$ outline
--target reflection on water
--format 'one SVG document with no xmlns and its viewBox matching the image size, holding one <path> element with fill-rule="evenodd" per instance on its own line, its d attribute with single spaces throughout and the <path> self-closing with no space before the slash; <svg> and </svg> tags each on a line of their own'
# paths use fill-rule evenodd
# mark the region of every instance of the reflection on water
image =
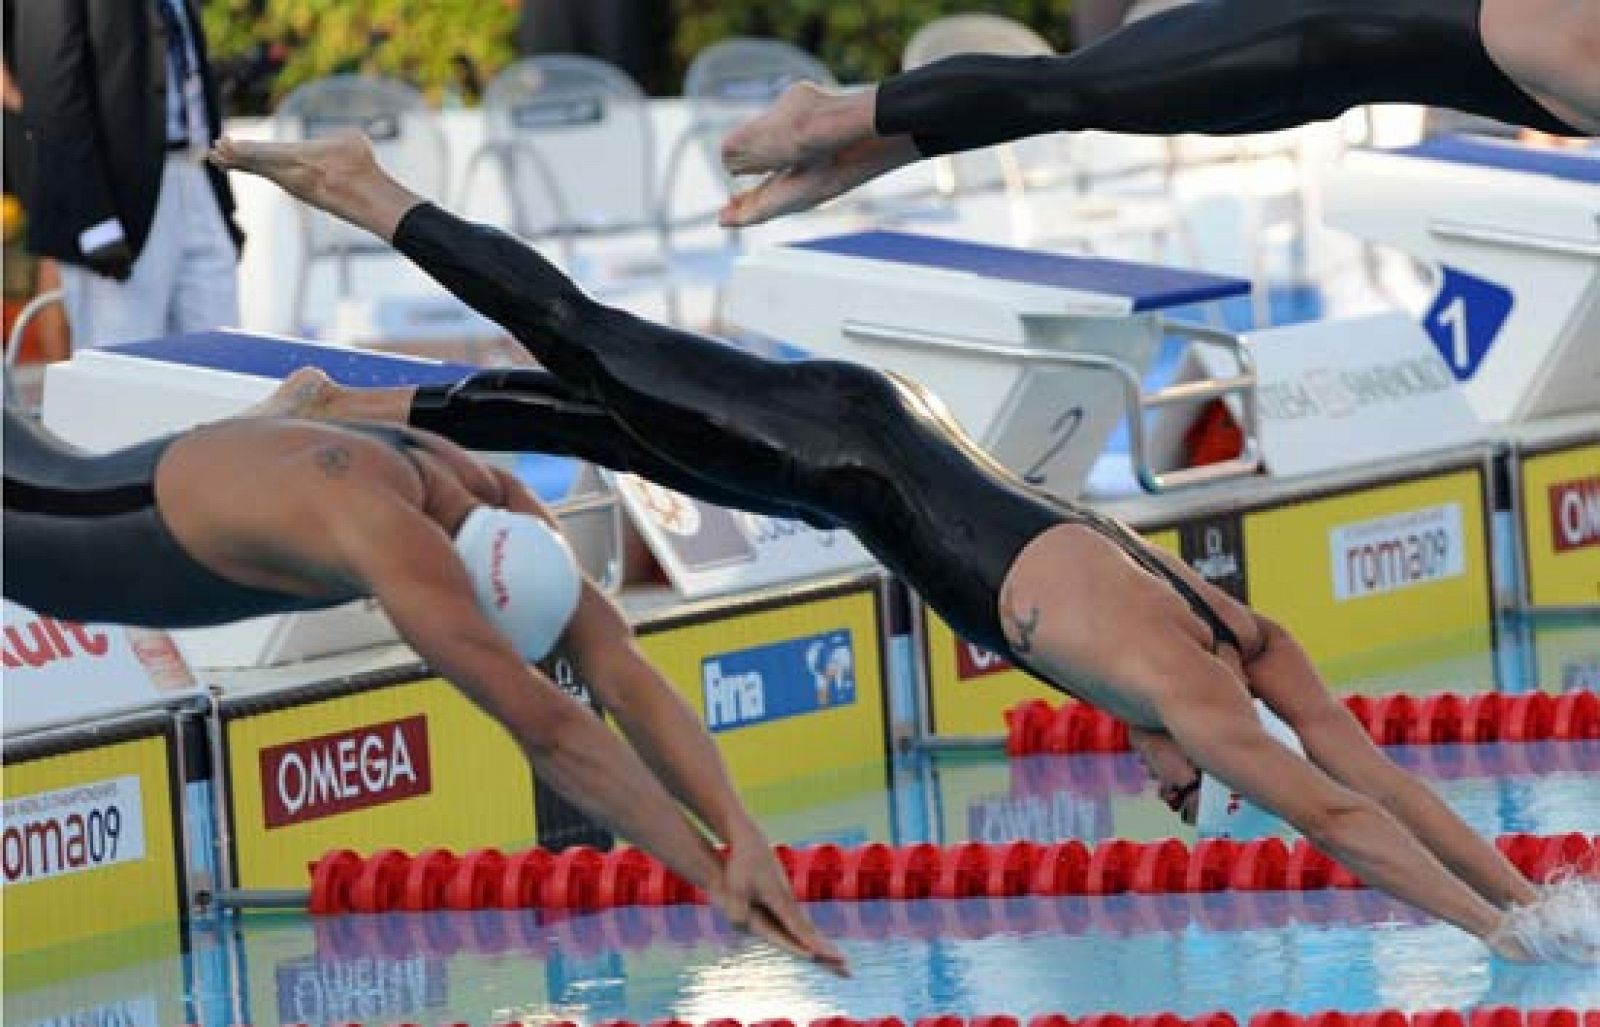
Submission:
<svg viewBox="0 0 1600 1027">
<path fill-rule="evenodd" d="M 188 958 L 123 944 L 125 969 L 71 980 L 74 953 L 20 976 L 7 964 L 6 1023 L 231 1023 L 484 1020 L 739 1018 L 990 1012 L 1199 1012 L 1221 1008 L 1245 1017 L 1263 1008 L 1364 1010 L 1391 1005 L 1412 1009 L 1482 1003 L 1600 1008 L 1600 976 L 1593 969 L 1514 966 L 1493 962 L 1473 939 L 1369 892 L 1319 892 L 846 904 L 813 906 L 821 925 L 850 954 L 856 977 L 843 982 L 730 932 L 705 908 L 630 909 L 580 916 L 503 912 L 335 918 L 259 917 L 221 928 L 201 926 Z M 987 841 L 1186 837 L 1131 756 L 1039 757 L 1015 761 L 988 754 L 905 760 L 888 791 L 877 772 L 760 804 L 778 841 Z M 1600 831 L 1600 743 L 1395 748 L 1393 757 L 1427 779 L 1481 833 Z M 1502 685 L 1515 692 L 1541 681 L 1550 690 L 1593 687 L 1600 676 L 1600 623 L 1590 618 L 1531 633 L 1509 626 L 1500 632 Z M 1439 672 L 1434 679 L 1465 691 L 1484 686 Z"/>
</svg>

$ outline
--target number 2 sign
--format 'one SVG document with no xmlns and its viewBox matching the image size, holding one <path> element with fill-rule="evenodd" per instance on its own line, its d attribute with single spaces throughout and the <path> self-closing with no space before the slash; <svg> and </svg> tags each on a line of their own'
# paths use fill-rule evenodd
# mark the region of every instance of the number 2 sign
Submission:
<svg viewBox="0 0 1600 1027">
<path fill-rule="evenodd" d="M 1423 321 L 1424 328 L 1458 380 L 1468 380 L 1474 375 L 1508 319 L 1514 304 L 1513 294 L 1501 285 L 1446 266 L 1438 292 Z"/>
</svg>

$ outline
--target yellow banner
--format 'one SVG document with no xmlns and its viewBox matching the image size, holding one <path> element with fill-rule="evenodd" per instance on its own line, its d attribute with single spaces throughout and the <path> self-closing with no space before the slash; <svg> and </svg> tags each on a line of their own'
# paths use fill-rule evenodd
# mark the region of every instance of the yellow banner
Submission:
<svg viewBox="0 0 1600 1027">
<path fill-rule="evenodd" d="M 166 925 L 175 944 L 180 935 L 183 901 L 179 891 L 181 850 L 176 842 L 172 753 L 168 735 L 162 734 L 6 765 L 4 776 L 4 950 L 9 976 L 14 956 L 67 945 L 78 945 L 108 935 Z"/>
<path fill-rule="evenodd" d="M 1458 673 L 1492 681 L 1490 580 L 1482 473 L 1475 467 L 1402 483 L 1362 488 L 1323 498 L 1247 513 L 1244 518 L 1250 599 L 1254 607 L 1284 624 L 1303 644 L 1314 661 L 1336 677 L 1404 670 L 1428 653 L 1430 658 L 1471 653 L 1475 662 L 1460 666 Z"/>
<path fill-rule="evenodd" d="M 245 888 L 293 888 L 307 885 L 307 864 L 331 848 L 350 848 L 365 854 L 392 846 L 413 851 L 440 845 L 460 851 L 483 846 L 527 846 L 536 838 L 531 769 L 522 754 L 502 728 L 443 680 L 430 679 L 318 700 L 267 712 L 227 715 L 225 728 L 238 885 Z"/>
<path fill-rule="evenodd" d="M 886 723 L 883 645 L 875 584 L 839 593 L 746 611 L 713 609 L 691 619 L 641 627 L 639 645 L 650 661 L 677 687 L 714 736 L 740 792 L 750 798 L 777 793 L 824 776 L 858 778 L 865 767 L 881 775 L 889 755 Z"/>
<path fill-rule="evenodd" d="M 1521 464 L 1522 529 L 1531 603 L 1537 607 L 1600 606 L 1600 443 L 1524 457 Z"/>
<path fill-rule="evenodd" d="M 942 736 L 991 735 L 1004 732 L 1003 710 L 1024 701 L 1041 698 L 1059 704 L 1066 696 L 1018 669 L 995 653 L 957 637 L 936 613 L 923 607 L 925 651 L 922 655 L 930 696 L 931 732 Z M 1157 545 L 1177 555 L 1179 548 L 1177 531 L 1163 530 L 1144 536 Z"/>
</svg>

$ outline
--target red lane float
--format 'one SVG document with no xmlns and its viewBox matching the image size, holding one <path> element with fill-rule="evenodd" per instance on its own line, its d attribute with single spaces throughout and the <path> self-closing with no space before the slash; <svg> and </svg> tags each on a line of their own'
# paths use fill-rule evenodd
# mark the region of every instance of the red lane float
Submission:
<svg viewBox="0 0 1600 1027">
<path fill-rule="evenodd" d="M 1375 742 L 1382 745 L 1474 744 L 1499 742 L 1572 741 L 1600 739 L 1600 695 L 1585 691 L 1556 695 L 1540 692 L 1518 695 L 1487 693 L 1465 696 L 1447 692 L 1418 698 L 1403 694 L 1375 697 L 1356 695 L 1345 698 L 1345 705 Z M 1044 700 L 1032 700 L 1005 710 L 1006 750 L 1013 757 L 1041 754 L 1108 753 L 1128 750 L 1128 738 L 1125 724 L 1081 701 L 1054 706 Z"/>
<path fill-rule="evenodd" d="M 1510 1007 L 1478 1007 L 1466 1015 L 1452 1009 L 1409 1013 L 1393 1010 L 1353 1013 L 1330 1011 L 1306 1014 L 1271 1009 L 1252 1015 L 1243 1027 L 1600 1027 L 1600 1011 L 1582 1011 L 1565 1008 L 1520 1010 Z M 1119 1013 L 1096 1014 L 1074 1017 L 1061 1014 L 1039 1014 L 1025 1020 L 1008 1014 L 967 1016 L 949 1014 L 921 1016 L 909 1022 L 897 1016 L 862 1018 L 835 1015 L 811 1020 L 804 1027 L 1241 1027 L 1237 1018 L 1226 1012 L 1214 1012 L 1186 1018 L 1168 1012 L 1130 1017 Z M 624 1020 L 602 1022 L 596 1027 L 698 1027 L 692 1021 L 661 1019 L 642 1024 Z M 803 1021 L 778 1018 L 749 1022 L 748 1027 L 803 1027 Z M 701 1027 L 747 1027 L 743 1022 L 728 1017 L 705 1021 Z M 554 1021 L 549 1027 L 580 1027 L 573 1021 Z M 388 1027 L 422 1027 L 414 1022 L 388 1025 Z M 490 1025 L 494 1027 L 520 1027 L 514 1021 Z M 339 1023 L 335 1027 L 364 1027 L 359 1023 Z M 446 1023 L 439 1027 L 467 1027 L 462 1023 Z M 302 1024 L 286 1024 L 281 1027 L 306 1027 Z"/>
<path fill-rule="evenodd" d="M 1091 848 L 1076 840 L 1044 845 L 1025 841 L 1000 844 L 968 842 L 942 847 L 924 842 L 898 848 L 876 843 L 849 850 L 831 843 L 797 850 L 781 845 L 774 850 L 798 898 L 810 902 L 1036 896 L 1302 891 L 1362 888 L 1358 878 L 1301 838 L 1290 844 L 1272 837 L 1247 841 L 1204 840 L 1192 848 L 1175 838 L 1143 843 L 1111 838 Z M 569 910 L 704 904 L 705 896 L 647 854 L 629 847 L 606 853 L 582 845 L 554 854 L 537 849 L 507 856 L 491 848 L 460 855 L 434 848 L 413 856 L 388 848 L 364 859 L 350 850 L 333 850 L 311 865 L 310 913 L 319 914 L 451 909 L 534 908 Z M 1530 879 L 1541 882 L 1570 871 L 1600 877 L 1600 839 L 1577 832 L 1555 836 L 1511 835 L 1497 839 L 1497 847 Z"/>
</svg>

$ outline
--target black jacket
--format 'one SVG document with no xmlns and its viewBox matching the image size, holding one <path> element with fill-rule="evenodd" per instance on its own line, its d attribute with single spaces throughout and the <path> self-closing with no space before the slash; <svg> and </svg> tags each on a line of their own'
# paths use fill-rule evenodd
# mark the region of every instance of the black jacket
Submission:
<svg viewBox="0 0 1600 1027">
<path fill-rule="evenodd" d="M 142 250 L 153 220 L 166 154 L 166 95 L 168 75 L 165 24 L 154 0 L 14 0 L 14 47 L 31 167 L 24 201 L 29 213 L 29 246 L 33 252 L 78 264 L 84 261 L 78 238 L 83 231 L 112 217 L 119 219 L 135 257 Z M 219 106 L 195 0 L 185 0 L 201 67 L 212 135 L 219 133 Z M 237 245 L 243 238 L 233 217 L 234 199 L 223 172 L 206 166 L 220 208 Z"/>
</svg>

